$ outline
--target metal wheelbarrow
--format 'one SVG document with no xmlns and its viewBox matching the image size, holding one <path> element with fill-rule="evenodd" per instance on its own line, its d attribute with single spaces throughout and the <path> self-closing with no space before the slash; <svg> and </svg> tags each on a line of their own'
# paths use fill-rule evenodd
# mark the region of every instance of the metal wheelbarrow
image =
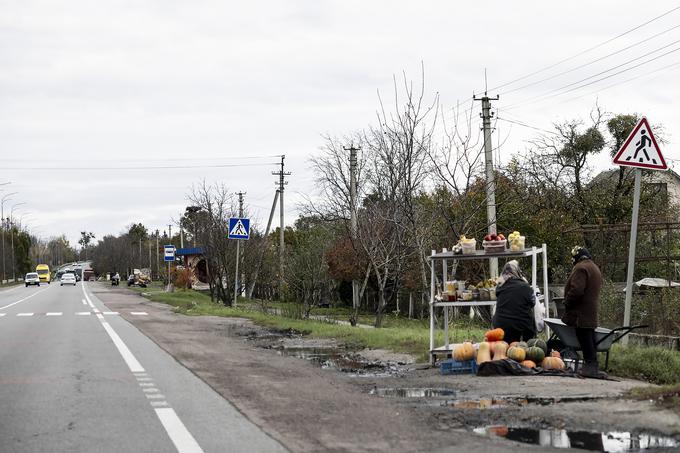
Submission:
<svg viewBox="0 0 680 453">
<path fill-rule="evenodd" d="M 548 325 L 552 332 L 551 336 L 548 342 L 549 348 L 558 349 L 563 358 L 567 360 L 573 360 L 575 365 L 574 372 L 577 372 L 581 359 L 578 353 L 582 349 L 577 338 L 575 328 L 567 325 L 557 318 L 547 318 L 543 321 Z M 605 353 L 605 363 L 604 370 L 608 368 L 609 355 L 612 345 L 632 331 L 637 329 L 649 327 L 645 325 L 640 325 L 636 326 L 626 326 L 613 329 L 608 329 L 600 327 L 595 329 L 595 337 L 596 351 Z"/>
</svg>

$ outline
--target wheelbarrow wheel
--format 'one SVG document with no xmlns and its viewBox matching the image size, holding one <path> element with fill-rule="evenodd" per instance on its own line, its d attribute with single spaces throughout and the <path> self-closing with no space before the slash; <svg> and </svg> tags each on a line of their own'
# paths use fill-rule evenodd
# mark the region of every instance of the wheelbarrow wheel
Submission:
<svg viewBox="0 0 680 453">
<path fill-rule="evenodd" d="M 561 350 L 560 353 L 565 364 L 569 363 L 568 367 L 574 372 L 577 372 L 580 360 L 579 354 L 576 350 L 567 347 Z"/>
</svg>

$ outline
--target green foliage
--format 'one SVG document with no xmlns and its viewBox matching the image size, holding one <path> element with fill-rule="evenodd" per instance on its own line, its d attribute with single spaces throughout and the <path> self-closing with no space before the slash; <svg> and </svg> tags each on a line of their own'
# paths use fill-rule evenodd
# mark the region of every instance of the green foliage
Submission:
<svg viewBox="0 0 680 453">
<path fill-rule="evenodd" d="M 658 384 L 673 384 L 680 383 L 680 351 L 666 349 L 658 347 L 648 347 L 616 344 L 611 348 L 609 366 L 613 375 L 643 380 Z"/>
</svg>

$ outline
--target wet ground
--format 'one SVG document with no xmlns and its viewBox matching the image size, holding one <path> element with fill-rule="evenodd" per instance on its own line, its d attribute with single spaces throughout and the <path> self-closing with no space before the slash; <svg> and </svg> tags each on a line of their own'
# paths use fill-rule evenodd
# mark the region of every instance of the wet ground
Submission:
<svg viewBox="0 0 680 453">
<path fill-rule="evenodd" d="M 373 452 L 448 451 L 480 452 L 497 451 L 558 451 L 575 447 L 597 451 L 679 451 L 680 418 L 674 413 L 656 408 L 651 401 L 628 401 L 622 397 L 623 392 L 645 383 L 630 380 L 606 381 L 549 376 L 478 377 L 471 375 L 444 376 L 427 364 L 415 364 L 412 357 L 379 350 L 351 350 L 338 341 L 310 339 L 291 331 L 271 331 L 242 319 L 177 315 L 169 306 L 149 302 L 124 290 L 106 288 L 96 293 L 111 308 L 124 314 L 130 310 L 143 310 L 150 314 L 143 319 L 125 317 L 133 324 L 237 407 L 243 414 L 292 451 L 369 451 Z"/>
</svg>

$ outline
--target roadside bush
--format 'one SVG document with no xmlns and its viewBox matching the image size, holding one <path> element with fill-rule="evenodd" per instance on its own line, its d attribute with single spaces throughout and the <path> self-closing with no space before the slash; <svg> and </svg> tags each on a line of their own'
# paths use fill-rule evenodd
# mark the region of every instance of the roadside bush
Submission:
<svg viewBox="0 0 680 453">
<path fill-rule="evenodd" d="M 176 268 L 172 273 L 172 277 L 175 288 L 180 289 L 190 289 L 192 282 L 192 271 L 187 268 Z"/>
<path fill-rule="evenodd" d="M 613 375 L 643 380 L 662 385 L 680 383 L 680 351 L 676 351 L 657 347 L 651 347 L 614 344 L 611 351 L 609 366 Z"/>
</svg>

